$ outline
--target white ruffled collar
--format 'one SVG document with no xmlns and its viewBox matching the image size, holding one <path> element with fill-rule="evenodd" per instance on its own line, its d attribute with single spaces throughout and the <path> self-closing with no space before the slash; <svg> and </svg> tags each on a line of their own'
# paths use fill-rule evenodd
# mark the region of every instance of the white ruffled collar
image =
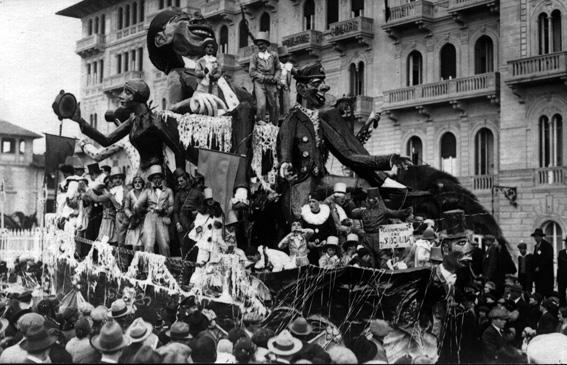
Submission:
<svg viewBox="0 0 567 365">
<path fill-rule="evenodd" d="M 329 217 L 330 213 L 330 209 L 328 205 L 321 203 L 320 205 L 320 209 L 318 213 L 313 213 L 310 208 L 308 204 L 302 206 L 301 211 L 301 217 L 308 223 L 314 225 L 320 225 L 324 223 Z"/>
</svg>

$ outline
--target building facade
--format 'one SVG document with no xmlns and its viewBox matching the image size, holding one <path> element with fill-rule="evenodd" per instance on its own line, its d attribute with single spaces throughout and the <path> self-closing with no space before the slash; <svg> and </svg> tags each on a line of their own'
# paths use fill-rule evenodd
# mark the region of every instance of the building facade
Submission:
<svg viewBox="0 0 567 365">
<path fill-rule="evenodd" d="M 382 117 L 366 146 L 373 154 L 396 153 L 410 155 L 415 164 L 428 164 L 453 174 L 468 188 L 474 192 L 489 211 L 493 211 L 508 240 L 515 244 L 522 239 L 531 244 L 530 234 L 536 228 L 543 228 L 558 251 L 567 228 L 567 204 L 565 131 L 561 120 L 567 113 L 567 93 L 564 82 L 567 76 L 566 3 L 559 0 L 285 0 L 175 0 L 99 1 L 84 0 L 58 13 L 82 19 L 83 34 L 77 45 L 77 53 L 83 57 L 81 94 L 83 115 L 105 133 L 114 126 L 103 122 L 103 112 L 116 107 L 116 96 L 125 80 L 142 76 L 151 87 L 154 106 L 167 108 L 166 77 L 152 66 L 145 47 L 145 32 L 153 16 L 161 9 L 172 6 L 199 10 L 212 25 L 219 44 L 219 60 L 225 71 L 236 83 L 252 90 L 247 70 L 254 47 L 247 36 L 242 10 L 252 32 L 269 31 L 274 50 L 286 46 L 298 67 L 320 59 L 327 71 L 327 81 L 334 97 L 354 96 L 353 113 L 362 122 L 374 111 Z"/>
<path fill-rule="evenodd" d="M 21 212 L 28 216 L 35 213 L 41 214 L 42 210 L 44 171 L 43 161 L 33 155 L 33 140 L 43 137 L 37 134 L 6 121 L 0 119 L 0 202 L 3 206 L 4 212 L 9 215 L 15 212 Z"/>
</svg>

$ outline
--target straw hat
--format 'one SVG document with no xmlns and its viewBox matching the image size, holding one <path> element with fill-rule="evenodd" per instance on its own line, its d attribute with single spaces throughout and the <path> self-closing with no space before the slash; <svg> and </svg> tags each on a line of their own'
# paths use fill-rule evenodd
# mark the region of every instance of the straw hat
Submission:
<svg viewBox="0 0 567 365">
<path fill-rule="evenodd" d="M 122 299 L 118 299 L 112 303 L 111 307 L 107 314 L 107 317 L 117 319 L 115 318 L 120 318 L 132 313 L 132 308 L 126 305 L 126 302 Z"/>
<path fill-rule="evenodd" d="M 339 247 L 338 246 L 339 242 L 338 237 L 334 236 L 329 236 L 326 241 L 326 247 L 331 246 Z"/>
<path fill-rule="evenodd" d="M 346 190 L 347 188 L 346 184 L 342 182 L 339 182 L 334 185 L 334 193 L 339 193 L 346 194 Z"/>
<path fill-rule="evenodd" d="M 268 349 L 272 352 L 277 355 L 284 356 L 289 356 L 293 355 L 297 353 L 302 349 L 303 345 L 301 341 L 293 336 L 288 330 L 283 330 L 280 334 L 275 337 L 268 340 Z"/>
<path fill-rule="evenodd" d="M 304 317 L 297 317 L 288 327 L 288 328 L 291 333 L 292 334 L 296 336 L 306 336 L 310 335 L 313 331 L 312 327 L 307 321 Z"/>
<path fill-rule="evenodd" d="M 116 166 L 115 166 L 111 168 L 111 173 L 110 171 L 109 177 L 111 178 L 115 176 L 119 176 L 123 178 L 124 178 L 125 175 L 120 167 Z"/>
</svg>

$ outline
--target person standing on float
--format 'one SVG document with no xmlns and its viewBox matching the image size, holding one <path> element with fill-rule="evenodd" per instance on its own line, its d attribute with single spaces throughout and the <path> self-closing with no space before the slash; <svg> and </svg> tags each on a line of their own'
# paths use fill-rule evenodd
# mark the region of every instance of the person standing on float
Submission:
<svg viewBox="0 0 567 365">
<path fill-rule="evenodd" d="M 134 207 L 137 212 L 147 211 L 144 221 L 142 237 L 144 247 L 144 251 L 153 253 L 155 243 L 157 242 L 160 254 L 168 257 L 170 256 L 169 237 L 169 226 L 171 222 L 171 216 L 173 211 L 174 199 L 172 190 L 164 186 L 164 177 L 161 166 L 157 165 L 153 165 L 149 167 L 148 175 L 148 179 L 151 183 L 151 187 L 143 191 Z"/>
</svg>

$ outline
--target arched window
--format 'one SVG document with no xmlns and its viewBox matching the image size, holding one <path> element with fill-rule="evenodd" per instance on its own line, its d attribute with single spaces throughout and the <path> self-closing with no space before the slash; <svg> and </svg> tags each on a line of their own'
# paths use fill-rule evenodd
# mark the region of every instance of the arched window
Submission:
<svg viewBox="0 0 567 365">
<path fill-rule="evenodd" d="M 549 25 L 548 18 L 546 13 L 541 13 L 538 17 L 538 52 L 540 55 L 549 53 Z"/>
<path fill-rule="evenodd" d="M 477 133 L 475 137 L 475 175 L 488 175 L 493 174 L 494 170 L 494 140 L 493 133 L 487 128 L 481 128 Z"/>
<path fill-rule="evenodd" d="M 408 140 L 406 148 L 406 155 L 410 157 L 413 164 L 416 165 L 423 165 L 423 148 L 421 139 L 417 136 L 413 136 Z"/>
<path fill-rule="evenodd" d="M 547 167 L 563 166 L 562 156 L 563 150 L 563 144 L 562 115 L 556 114 L 550 119 L 544 115 L 539 118 L 539 139 L 540 143 L 539 154 L 539 166 L 544 168 Z"/>
<path fill-rule="evenodd" d="M 356 17 L 360 17 L 364 16 L 364 0 L 351 0 L 351 16 L 352 18 Z"/>
<path fill-rule="evenodd" d="M 88 21 L 87 33 L 89 36 L 92 35 L 93 31 L 93 21 L 94 20 L 90 19 Z"/>
<path fill-rule="evenodd" d="M 441 149 L 441 170 L 453 175 L 456 175 L 457 171 L 457 151 L 456 138 L 454 134 L 450 132 L 446 132 L 441 139 L 440 151 Z"/>
<path fill-rule="evenodd" d="M 220 53 L 228 53 L 228 44 L 229 40 L 228 27 L 225 25 L 223 25 L 220 30 L 219 39 L 220 40 L 219 45 L 219 49 Z"/>
<path fill-rule="evenodd" d="M 358 96 L 364 94 L 364 64 L 361 60 L 358 64 L 352 63 L 349 67 L 349 92 L 350 96 Z"/>
<path fill-rule="evenodd" d="M 338 22 L 339 14 L 339 7 L 338 0 L 327 0 L 327 12 L 326 16 L 327 20 L 327 29 L 329 29 L 331 24 Z"/>
<path fill-rule="evenodd" d="M 491 38 L 487 36 L 481 36 L 477 41 L 475 45 L 475 74 L 480 74 L 489 72 L 493 72 L 494 68 L 494 48 L 493 43 Z"/>
<path fill-rule="evenodd" d="M 440 73 L 441 79 L 445 80 L 449 79 L 456 78 L 456 49 L 452 44 L 448 43 L 441 48 L 440 55 Z"/>
<path fill-rule="evenodd" d="M 239 48 L 247 47 L 248 45 L 248 31 L 247 27 L 243 21 L 240 21 L 239 26 Z"/>
<path fill-rule="evenodd" d="M 271 31 L 270 30 L 270 17 L 268 13 L 265 12 L 261 15 L 260 20 L 260 31 L 267 32 Z"/>
<path fill-rule="evenodd" d="M 551 14 L 551 18 L 552 40 L 552 48 L 553 52 L 560 52 L 562 49 L 562 33 L 561 16 L 561 12 L 558 10 L 554 10 Z"/>
<path fill-rule="evenodd" d="M 306 0 L 304 4 L 303 13 L 303 26 L 304 30 L 309 30 L 314 29 L 314 23 L 315 7 L 314 0 Z"/>
<path fill-rule="evenodd" d="M 419 51 L 414 50 L 408 55 L 407 62 L 407 86 L 411 86 L 421 84 L 423 81 L 422 74 L 423 76 L 423 69 L 422 56 Z"/>
<path fill-rule="evenodd" d="M 560 225 L 554 221 L 549 220 L 545 222 L 541 227 L 545 235 L 545 239 L 553 245 L 554 251 L 554 257 L 556 257 L 560 249 L 562 249 L 562 245 L 563 233 Z"/>
</svg>

